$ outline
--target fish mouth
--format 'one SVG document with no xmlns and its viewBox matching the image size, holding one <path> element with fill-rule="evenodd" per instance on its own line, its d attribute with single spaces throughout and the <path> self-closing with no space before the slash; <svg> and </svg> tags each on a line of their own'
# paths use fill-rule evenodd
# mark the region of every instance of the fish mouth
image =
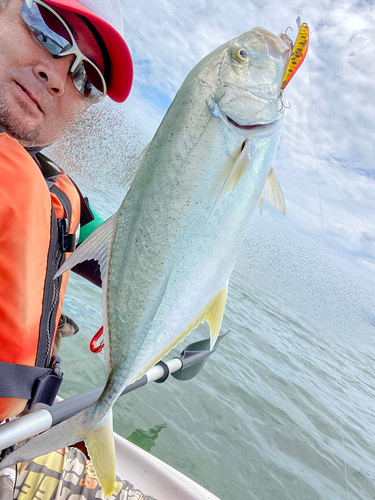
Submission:
<svg viewBox="0 0 375 500">
<path fill-rule="evenodd" d="M 275 120 L 265 123 L 261 123 L 247 124 L 239 123 L 234 119 L 225 113 L 216 101 L 214 110 L 213 115 L 219 118 L 230 127 L 234 127 L 240 134 L 246 135 L 250 132 L 256 135 L 259 134 L 263 134 L 274 133 L 281 125 L 282 120 L 282 116 L 277 117 Z"/>
<path fill-rule="evenodd" d="M 224 114 L 225 117 L 228 124 L 233 126 L 244 134 L 249 131 L 251 131 L 256 134 L 256 133 L 260 133 L 264 134 L 265 133 L 269 134 L 270 133 L 274 133 L 281 125 L 282 120 L 279 118 L 273 121 L 266 123 L 261 123 L 249 125 L 244 125 L 237 122 L 228 116 L 229 115 Z"/>
<path fill-rule="evenodd" d="M 253 130 L 260 129 L 271 126 L 273 124 L 278 120 L 265 124 L 244 125 L 242 125 L 236 122 L 231 118 L 229 116 L 225 115 L 229 123 L 230 123 L 236 127 L 243 130 Z"/>
</svg>

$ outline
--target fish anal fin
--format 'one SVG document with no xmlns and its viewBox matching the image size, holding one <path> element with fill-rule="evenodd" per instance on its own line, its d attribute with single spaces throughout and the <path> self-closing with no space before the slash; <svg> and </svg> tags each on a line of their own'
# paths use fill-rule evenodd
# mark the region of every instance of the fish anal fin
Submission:
<svg viewBox="0 0 375 500">
<path fill-rule="evenodd" d="M 156 356 L 140 371 L 132 378 L 131 383 L 135 382 L 139 378 L 175 347 L 200 324 L 207 321 L 210 327 L 210 350 L 212 350 L 215 344 L 220 332 L 223 316 L 227 297 L 228 283 L 207 306 L 204 310 L 200 312 L 188 326 L 175 338 L 171 344 L 166 347 L 163 351 Z"/>
<path fill-rule="evenodd" d="M 94 469 L 100 485 L 106 498 L 110 496 L 114 489 L 116 480 L 116 475 L 115 452 L 112 428 L 112 413 L 110 410 L 101 422 L 100 425 L 90 429 L 85 436 L 84 440 Z"/>
<path fill-rule="evenodd" d="M 275 169 L 271 168 L 262 192 L 261 197 L 259 203 L 261 203 L 262 199 L 283 215 L 285 215 L 286 210 L 285 207 L 285 200 L 280 186 L 274 170 Z M 262 214 L 263 205 L 263 201 L 261 207 L 259 204 L 260 212 Z"/>
<path fill-rule="evenodd" d="M 207 309 L 206 320 L 209 323 L 211 336 L 210 341 L 210 350 L 212 350 L 215 344 L 220 332 L 223 317 L 227 298 L 228 283 L 219 293 L 211 303 Z"/>
<path fill-rule="evenodd" d="M 187 335 L 200 324 L 206 322 L 209 324 L 211 337 L 210 338 L 210 350 L 212 350 L 214 346 L 219 335 L 223 317 L 227 297 L 228 283 L 217 295 L 207 306 L 204 310 L 194 321 L 185 332 L 185 336 Z"/>
</svg>

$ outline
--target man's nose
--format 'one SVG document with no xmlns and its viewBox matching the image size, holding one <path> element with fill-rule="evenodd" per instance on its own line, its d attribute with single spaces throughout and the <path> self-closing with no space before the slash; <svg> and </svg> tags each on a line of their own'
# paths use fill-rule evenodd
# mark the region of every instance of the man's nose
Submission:
<svg viewBox="0 0 375 500">
<path fill-rule="evenodd" d="M 69 71 L 76 57 L 72 54 L 70 55 L 54 58 L 51 56 L 37 63 L 33 68 L 34 75 L 43 81 L 51 95 L 55 96 L 59 96 L 63 95 L 68 78 Z"/>
</svg>

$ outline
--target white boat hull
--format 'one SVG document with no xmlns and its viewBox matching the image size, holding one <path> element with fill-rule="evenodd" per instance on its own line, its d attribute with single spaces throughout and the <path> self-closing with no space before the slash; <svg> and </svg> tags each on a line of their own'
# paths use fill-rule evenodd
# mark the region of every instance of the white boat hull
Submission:
<svg viewBox="0 0 375 500">
<path fill-rule="evenodd" d="M 115 439 L 117 474 L 120 478 L 128 481 L 138 488 L 146 495 L 152 496 L 158 500 L 220 500 L 220 499 L 181 473 L 152 455 L 117 434 L 114 434 Z"/>
</svg>

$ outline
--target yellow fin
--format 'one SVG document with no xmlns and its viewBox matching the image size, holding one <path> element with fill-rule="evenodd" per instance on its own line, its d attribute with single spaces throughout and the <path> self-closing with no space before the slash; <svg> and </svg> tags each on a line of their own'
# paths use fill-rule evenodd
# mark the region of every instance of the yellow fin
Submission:
<svg viewBox="0 0 375 500">
<path fill-rule="evenodd" d="M 212 350 L 215 344 L 220 332 L 223 316 L 227 297 L 228 285 L 228 283 L 218 294 L 210 304 L 205 308 L 203 312 L 196 317 L 189 327 L 182 331 L 178 337 L 160 353 L 152 359 L 150 361 L 131 381 L 132 384 L 160 360 L 164 356 L 169 353 L 169 351 L 175 347 L 200 324 L 206 321 L 209 323 L 210 329 L 210 350 Z"/>
<path fill-rule="evenodd" d="M 214 300 L 209 306 L 207 312 L 206 321 L 209 323 L 211 336 L 210 343 L 210 350 L 212 350 L 214 346 L 219 335 L 225 308 L 227 296 L 228 283 L 220 292 Z"/>
<path fill-rule="evenodd" d="M 258 204 L 261 215 L 262 213 L 264 201 L 271 205 L 272 207 L 283 215 L 285 215 L 285 200 L 280 186 L 274 170 L 272 167 L 265 183 L 261 197 Z"/>
<path fill-rule="evenodd" d="M 88 432 L 85 437 L 85 442 L 97 477 L 100 485 L 106 498 L 110 496 L 114 489 L 116 480 L 116 476 L 115 453 L 112 426 L 112 411 L 110 411 L 101 422 L 99 427 L 95 427 Z"/>
<path fill-rule="evenodd" d="M 210 332 L 211 336 L 210 341 L 210 350 L 212 350 L 214 346 L 219 335 L 224 312 L 227 297 L 228 283 L 218 294 L 214 299 L 205 309 L 202 314 L 197 317 L 195 321 L 191 324 L 187 330 L 185 330 L 183 338 L 186 336 L 195 328 L 201 323 L 207 321 L 210 327 Z"/>
</svg>

